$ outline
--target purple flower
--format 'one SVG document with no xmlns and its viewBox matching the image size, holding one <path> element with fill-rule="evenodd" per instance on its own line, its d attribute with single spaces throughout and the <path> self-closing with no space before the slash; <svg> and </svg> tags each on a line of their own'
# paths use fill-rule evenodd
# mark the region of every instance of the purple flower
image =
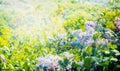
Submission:
<svg viewBox="0 0 120 71">
<path fill-rule="evenodd" d="M 106 39 L 98 39 L 96 42 L 96 44 L 100 44 L 107 45 L 108 44 L 108 40 Z"/>
<path fill-rule="evenodd" d="M 115 23 L 114 22 L 115 26 L 119 29 L 117 30 L 120 30 L 120 18 L 117 17 Z"/>
<path fill-rule="evenodd" d="M 90 33 L 89 31 L 82 32 L 82 30 L 75 30 L 74 32 L 73 30 L 73 35 L 75 35 L 78 41 L 75 41 L 71 42 L 71 46 L 75 47 L 73 46 L 80 47 L 82 46 L 83 43 L 84 46 L 88 46 L 92 45 L 93 41 L 94 43 L 92 36 L 95 32 L 93 33 L 94 32 Z"/>
<path fill-rule="evenodd" d="M 74 30 L 73 32 L 73 36 L 74 34 L 79 41 L 85 36 L 85 32 L 82 32 L 82 30 Z"/>
<path fill-rule="evenodd" d="M 85 29 L 88 34 L 91 34 L 95 32 L 95 31 L 94 28 L 95 30 L 95 25 L 97 24 L 93 23 L 95 22 L 89 21 L 87 23 L 86 21 Z"/>
<path fill-rule="evenodd" d="M 61 57 L 58 56 L 48 55 L 44 57 L 40 57 L 36 59 L 40 62 L 39 63 L 37 66 L 38 68 L 38 65 L 41 65 L 42 68 L 46 67 L 51 68 L 57 68 L 58 66 L 58 61 L 61 60 Z"/>
</svg>

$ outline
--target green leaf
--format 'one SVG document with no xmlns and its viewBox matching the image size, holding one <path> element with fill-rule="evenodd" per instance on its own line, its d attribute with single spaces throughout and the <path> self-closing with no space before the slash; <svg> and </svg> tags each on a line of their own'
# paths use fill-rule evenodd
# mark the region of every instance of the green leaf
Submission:
<svg viewBox="0 0 120 71">
<path fill-rule="evenodd" d="M 66 57 L 64 60 L 64 67 L 67 67 L 70 62 L 69 61 Z"/>
<path fill-rule="evenodd" d="M 2 32 L 0 32 L 0 37 L 2 34 Z"/>
<path fill-rule="evenodd" d="M 92 55 L 91 60 L 92 64 L 94 62 L 99 62 L 100 60 L 100 58 L 93 56 Z"/>
<path fill-rule="evenodd" d="M 116 49 L 117 47 L 117 45 L 113 44 L 109 44 L 108 46 L 112 49 Z"/>
<path fill-rule="evenodd" d="M 64 60 L 60 60 L 58 61 L 59 65 L 63 68 L 66 68 L 70 62 L 66 57 Z"/>
<path fill-rule="evenodd" d="M 78 64 L 73 63 L 72 66 L 75 67 L 82 67 Z"/>
<path fill-rule="evenodd" d="M 4 55 L 1 54 L 0 57 L 0 61 L 5 61 L 6 60 Z"/>
<path fill-rule="evenodd" d="M 90 46 L 88 46 L 86 50 L 87 53 L 91 53 L 92 51 L 92 47 Z"/>
<path fill-rule="evenodd" d="M 119 60 L 116 58 L 112 58 L 109 60 L 116 62 Z"/>
<path fill-rule="evenodd" d="M 86 57 L 84 60 L 85 67 L 88 67 L 86 68 L 90 67 L 91 59 L 90 57 Z"/>
<path fill-rule="evenodd" d="M 117 68 L 120 68 L 120 65 L 116 65 Z"/>
<path fill-rule="evenodd" d="M 94 34 L 93 37 L 93 39 L 96 41 L 99 37 L 100 39 L 101 33 L 96 33 L 98 34 Z"/>
</svg>

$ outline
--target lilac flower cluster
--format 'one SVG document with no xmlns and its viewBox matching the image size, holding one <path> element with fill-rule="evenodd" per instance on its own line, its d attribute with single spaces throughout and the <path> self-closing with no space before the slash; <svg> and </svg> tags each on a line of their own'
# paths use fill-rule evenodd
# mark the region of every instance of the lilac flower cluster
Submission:
<svg viewBox="0 0 120 71">
<path fill-rule="evenodd" d="M 48 69 L 53 68 L 58 68 L 59 67 L 58 62 L 60 60 L 62 60 L 62 58 L 57 55 L 56 56 L 50 55 L 48 55 L 44 57 L 40 57 L 36 59 L 40 62 L 37 64 L 37 67 L 43 67 L 41 68 L 47 67 Z"/>
<path fill-rule="evenodd" d="M 99 44 L 107 45 L 108 44 L 108 40 L 103 38 L 104 39 L 98 39 L 96 42 L 97 46 Z"/>
<path fill-rule="evenodd" d="M 119 29 L 117 30 L 120 30 L 120 18 L 117 17 L 115 23 L 114 22 L 115 26 Z"/>
<path fill-rule="evenodd" d="M 118 29 L 119 31 L 117 34 L 119 37 L 120 35 L 120 18 L 116 17 L 116 20 L 114 24 Z"/>
<path fill-rule="evenodd" d="M 73 56 L 73 54 L 71 54 L 68 52 L 63 52 L 63 55 L 69 59 L 71 59 Z"/>
<path fill-rule="evenodd" d="M 85 32 L 84 32 L 81 30 L 77 30 L 73 31 L 73 35 L 75 35 L 79 42 L 84 44 L 84 46 L 88 46 L 92 45 L 92 44 L 94 41 L 92 35 L 93 37 L 93 34 L 97 33 L 95 31 L 95 27 L 96 27 L 94 22 L 90 21 L 88 21 L 85 26 Z"/>
<path fill-rule="evenodd" d="M 100 35 L 102 36 L 102 39 L 99 39 L 99 37 L 96 41 L 96 43 L 93 39 L 93 35 L 99 32 L 100 31 L 95 31 L 96 27 L 100 27 L 95 25 L 97 24 L 91 21 L 88 21 L 85 26 L 85 32 L 84 32 L 81 30 L 77 30 L 73 31 L 73 35 L 75 35 L 79 43 L 86 47 L 86 46 L 90 46 L 94 43 L 99 44 L 107 45 L 109 41 L 115 40 L 115 36 L 114 32 L 113 32 L 109 29 L 104 29 L 104 32 L 100 32 L 104 34 Z M 116 35 L 120 35 L 120 31 L 119 34 Z M 120 20 L 120 19 L 119 18 L 119 20 Z M 118 22 L 117 21 L 117 23 L 118 23 Z M 120 25 L 120 22 L 119 23 Z M 114 34 L 114 35 L 113 36 L 113 34 Z"/>
<path fill-rule="evenodd" d="M 87 34 L 93 34 L 95 31 L 96 24 L 92 21 L 88 21 L 87 23 L 86 21 L 85 29 Z"/>
<path fill-rule="evenodd" d="M 85 32 L 84 32 L 81 30 L 76 30 L 72 31 L 72 33 L 75 37 L 76 35 L 77 41 L 71 41 L 70 45 L 72 46 L 76 46 L 77 47 L 81 46 L 81 45 L 85 47 L 90 46 L 92 46 L 93 42 L 94 43 L 97 45 L 101 44 L 106 45 L 107 45 L 109 41 L 109 37 L 110 39 L 112 35 L 113 36 L 109 29 L 105 29 L 105 34 L 103 34 L 106 38 L 101 37 L 103 38 L 97 38 L 97 40 L 94 40 L 93 37 L 94 33 L 95 34 L 99 32 L 95 31 L 96 26 L 94 22 L 90 21 L 86 23 L 85 28 Z M 47 69 L 55 68 L 60 69 L 59 61 L 63 61 L 63 58 L 59 56 L 58 55 L 54 56 L 50 54 L 49 55 L 42 57 L 37 58 L 37 59 L 39 62 L 37 65 L 37 67 L 41 67 Z M 68 63 L 67 69 L 70 69 L 72 67 L 72 63 L 74 60 L 73 59 L 73 54 L 71 54 L 68 52 L 63 52 L 62 55 L 66 57 L 71 62 L 69 65 Z M 81 66 L 84 66 L 84 61 L 76 62 L 75 60 L 75 62 Z M 60 45 L 65 45 L 66 43 L 63 39 L 60 43 Z M 65 38 L 65 36 L 62 37 Z"/>
<path fill-rule="evenodd" d="M 44 69 L 44 68 L 47 69 L 52 69 L 50 68 L 54 69 L 55 68 L 60 69 L 60 67 L 58 63 L 58 61 L 63 60 L 63 58 L 59 56 L 58 55 L 54 56 L 50 54 L 51 55 L 44 56 L 46 57 L 41 57 L 37 58 L 37 59 L 39 63 L 38 62 L 37 67 L 40 67 Z M 68 52 L 63 52 L 62 55 L 66 57 L 68 59 L 70 59 L 68 60 L 72 62 L 72 60 L 73 54 L 71 54 Z M 72 66 L 71 62 L 69 65 L 68 63 L 67 69 L 71 68 L 71 64 Z"/>
</svg>

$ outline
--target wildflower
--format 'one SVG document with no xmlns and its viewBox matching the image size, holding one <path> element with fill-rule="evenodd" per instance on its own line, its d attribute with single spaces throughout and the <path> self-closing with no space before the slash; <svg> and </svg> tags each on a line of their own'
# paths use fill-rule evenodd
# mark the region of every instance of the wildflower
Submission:
<svg viewBox="0 0 120 71">
<path fill-rule="evenodd" d="M 94 40 L 92 39 L 87 40 L 84 44 L 86 46 L 92 46 L 92 45 L 94 42 Z"/>
<path fill-rule="evenodd" d="M 87 21 L 89 22 L 86 22 L 85 29 L 88 34 L 91 34 L 95 32 L 94 28 L 95 30 L 95 23 L 91 21 Z"/>
<path fill-rule="evenodd" d="M 99 44 L 107 45 L 108 44 L 108 40 L 106 39 L 98 39 L 96 42 L 97 46 Z"/>
<path fill-rule="evenodd" d="M 50 68 L 57 68 L 58 66 L 58 61 L 61 60 L 61 57 L 58 56 L 48 55 L 44 57 L 40 57 L 36 59 L 39 61 L 39 65 L 38 63 L 37 66 L 38 68 L 39 66 L 43 68 L 43 69 Z"/>
<path fill-rule="evenodd" d="M 120 30 L 120 18 L 116 17 L 115 24 L 114 22 L 115 26 L 119 29 L 117 30 Z"/>
<path fill-rule="evenodd" d="M 52 68 L 57 67 L 57 63 L 58 62 L 54 61 L 51 63 L 51 67 L 54 67 Z"/>
<path fill-rule="evenodd" d="M 92 36 L 93 34 L 91 32 L 91 34 L 87 32 L 83 32 L 80 30 L 75 30 L 73 34 L 74 35 L 75 35 L 78 40 L 79 41 L 73 41 L 71 42 L 71 46 L 76 47 L 81 47 L 82 45 L 82 43 L 86 46 L 92 45 L 93 41 L 94 43 Z"/>
<path fill-rule="evenodd" d="M 75 35 L 78 40 L 81 40 L 83 36 L 83 35 L 86 33 L 82 32 L 82 30 L 75 30 L 71 33 L 74 35 Z"/>
</svg>

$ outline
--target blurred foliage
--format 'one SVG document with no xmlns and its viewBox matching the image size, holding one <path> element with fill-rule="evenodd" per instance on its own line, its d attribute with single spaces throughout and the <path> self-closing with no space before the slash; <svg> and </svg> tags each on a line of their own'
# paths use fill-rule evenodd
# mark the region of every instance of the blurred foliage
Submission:
<svg viewBox="0 0 120 71">
<path fill-rule="evenodd" d="M 8 24 L 10 20 L 9 19 L 9 14 L 5 13 L 0 13 L 0 34 L 1 32 L 0 37 L 0 47 L 3 46 L 9 46 L 9 40 L 11 36 L 12 30 L 9 26 L 9 24 Z"/>
<path fill-rule="evenodd" d="M 45 56 L 49 54 L 58 55 L 65 58 L 62 60 L 58 62 L 60 66 L 63 70 L 67 68 L 68 65 L 72 63 L 72 68 L 77 71 L 81 70 L 86 71 L 86 70 L 95 71 L 110 71 L 108 70 L 114 71 L 118 71 L 120 68 L 120 52 L 119 47 L 117 44 L 116 40 L 114 40 L 114 43 L 109 42 L 108 45 L 100 44 L 92 44 L 92 46 L 88 46 L 81 49 L 74 47 L 70 46 L 70 42 L 71 40 L 75 40 L 73 35 L 69 33 L 73 30 L 76 30 L 81 29 L 85 32 L 85 22 L 90 21 L 97 21 L 100 25 L 101 23 L 104 28 L 108 28 L 115 32 L 115 35 L 118 31 L 118 30 L 113 23 L 115 22 L 115 18 L 118 17 L 120 18 L 120 10 L 119 5 L 120 1 L 118 0 L 112 0 L 104 5 L 100 3 L 80 2 L 75 1 L 77 0 L 51 0 L 56 3 L 58 4 L 56 5 L 53 4 L 53 6 L 57 6 L 57 7 L 51 10 L 47 16 L 48 17 L 43 17 L 43 20 L 40 20 L 41 16 L 40 15 L 42 10 L 44 13 L 44 8 L 40 3 L 32 7 L 36 9 L 31 10 L 31 8 L 30 7 L 29 11 L 34 13 L 31 13 L 34 14 L 37 20 L 37 22 L 33 22 L 36 26 L 29 24 L 33 17 L 31 17 L 29 21 L 25 20 L 26 16 L 24 16 L 24 13 L 16 9 L 15 12 L 4 12 L 5 10 L 9 10 L 4 7 L 4 5 L 11 3 L 10 2 L 6 0 L 4 1 L 0 0 L 0 5 L 3 5 L 0 10 L 0 62 L 0 70 L 2 69 L 6 69 L 14 71 L 40 71 L 40 69 L 35 67 L 37 66 L 38 61 L 35 59 L 41 56 Z M 62 53 L 67 51 L 73 54 L 72 61 L 71 61 L 63 56 Z M 97 39 L 102 39 L 101 35 L 105 33 L 99 32 L 93 36 L 94 41 L 97 41 Z M 63 33 L 61 34 L 67 34 L 66 36 L 67 38 L 61 38 L 60 39 L 59 34 Z M 60 43 L 63 39 L 65 40 L 65 45 L 61 46 Z M 44 20 L 43 24 L 36 24 L 38 23 Z M 82 63 L 84 64 L 79 64 L 80 61 L 84 62 Z M 45 16 L 49 12 L 45 12 Z M 43 26 L 42 30 L 39 26 Z M 30 4 L 35 4 L 30 1 Z M 27 1 L 21 0 L 25 3 Z M 116 37 L 117 40 L 120 40 L 120 39 Z M 35 0 L 35 3 L 39 1 Z M 31 14 L 30 12 L 27 16 Z M 48 3 L 50 2 L 46 0 Z M 49 18 L 49 20 L 47 19 L 45 18 Z"/>
</svg>

